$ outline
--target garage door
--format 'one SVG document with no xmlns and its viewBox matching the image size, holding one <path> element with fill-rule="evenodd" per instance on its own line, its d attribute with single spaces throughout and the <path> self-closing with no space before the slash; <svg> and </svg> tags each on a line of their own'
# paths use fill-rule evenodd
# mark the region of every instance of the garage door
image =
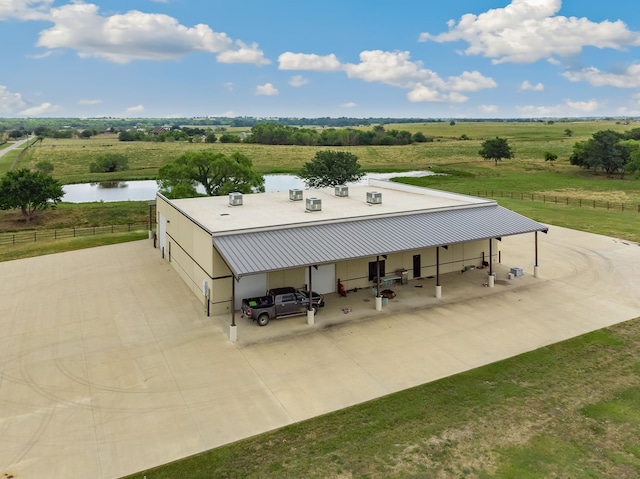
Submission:
<svg viewBox="0 0 640 479">
<path fill-rule="evenodd" d="M 242 299 L 252 297 L 261 296 L 265 295 L 267 288 L 267 273 L 254 275 L 244 276 L 239 280 L 236 280 L 235 289 L 235 300 L 234 305 L 235 309 L 241 309 Z"/>
<path fill-rule="evenodd" d="M 335 264 L 328 265 L 319 265 L 317 271 L 315 268 L 311 268 L 312 280 L 312 286 L 313 290 L 321 294 L 333 293 L 336 292 L 337 286 L 336 282 L 337 282 L 335 270 Z M 306 284 L 309 284 L 309 269 L 307 268 L 305 275 Z"/>
</svg>

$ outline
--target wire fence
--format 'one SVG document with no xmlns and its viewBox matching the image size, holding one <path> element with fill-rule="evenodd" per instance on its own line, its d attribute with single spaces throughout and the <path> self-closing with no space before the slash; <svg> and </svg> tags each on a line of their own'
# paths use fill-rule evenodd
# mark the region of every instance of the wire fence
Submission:
<svg viewBox="0 0 640 479">
<path fill-rule="evenodd" d="M 611 211 L 629 212 L 640 213 L 640 204 L 633 203 L 617 202 L 579 198 L 564 197 L 555 195 L 550 195 L 534 193 L 519 193 L 488 190 L 471 192 L 467 195 L 488 198 L 506 198 L 527 201 L 536 201 L 548 204 L 575 206 L 582 208 L 603 209 Z"/>
<path fill-rule="evenodd" d="M 13 232 L 6 232 L 0 233 L 0 245 L 13 245 L 21 243 L 73 238 L 108 234 L 147 230 L 151 228 L 149 222 L 143 222 L 139 223 L 130 223 L 117 225 L 84 227 L 77 227 L 54 229 L 24 230 Z"/>
</svg>

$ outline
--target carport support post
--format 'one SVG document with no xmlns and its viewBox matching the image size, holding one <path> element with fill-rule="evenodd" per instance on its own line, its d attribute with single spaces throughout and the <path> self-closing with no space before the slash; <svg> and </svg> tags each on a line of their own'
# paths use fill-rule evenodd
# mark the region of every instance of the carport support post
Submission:
<svg viewBox="0 0 640 479">
<path fill-rule="evenodd" d="M 439 247 L 440 246 L 436 247 L 436 277 L 435 296 L 438 300 L 439 299 L 441 298 L 441 294 L 440 273 L 440 268 L 439 251 Z"/>
<path fill-rule="evenodd" d="M 535 231 L 535 258 L 534 273 L 534 277 L 537 278 L 539 277 L 539 273 L 538 252 L 538 231 Z"/>
<path fill-rule="evenodd" d="M 493 254 L 492 250 L 493 238 L 489 238 L 489 265 L 488 286 L 490 287 L 494 287 L 495 281 L 495 277 L 493 273 L 493 267 L 492 269 L 493 260 L 492 256 Z"/>
<path fill-rule="evenodd" d="M 308 269 L 309 280 L 308 291 L 308 302 L 309 300 L 307 315 L 307 325 L 314 325 L 314 318 L 312 284 L 312 266 L 309 266 Z"/>
<path fill-rule="evenodd" d="M 237 342 L 237 326 L 235 320 L 235 286 L 236 280 L 234 275 L 231 276 L 232 286 L 231 309 L 231 316 L 232 320 L 231 322 L 230 329 L 229 338 L 231 342 Z"/>
<path fill-rule="evenodd" d="M 380 267 L 379 256 L 377 256 L 376 263 L 376 289 L 375 308 L 378 312 L 382 310 L 382 299 L 380 287 Z"/>
</svg>

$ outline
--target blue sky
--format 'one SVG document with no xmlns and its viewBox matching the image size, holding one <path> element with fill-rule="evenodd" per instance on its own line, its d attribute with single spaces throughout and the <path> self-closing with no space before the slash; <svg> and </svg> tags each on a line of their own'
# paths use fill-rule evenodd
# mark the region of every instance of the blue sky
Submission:
<svg viewBox="0 0 640 479">
<path fill-rule="evenodd" d="M 537 117 L 640 116 L 640 12 L 634 0 L 394 0 L 325 0 L 317 3 L 294 0 L 244 0 L 237 2 L 213 0 L 112 0 L 106 1 L 0 0 L 0 42 L 3 54 L 0 76 L 0 117 L 198 117 L 203 116 L 322 117 L 521 118 Z"/>
</svg>

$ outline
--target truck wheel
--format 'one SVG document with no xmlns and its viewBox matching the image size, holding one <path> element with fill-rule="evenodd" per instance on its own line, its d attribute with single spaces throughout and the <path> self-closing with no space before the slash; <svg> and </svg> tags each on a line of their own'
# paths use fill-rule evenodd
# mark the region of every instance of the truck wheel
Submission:
<svg viewBox="0 0 640 479">
<path fill-rule="evenodd" d="M 268 324 L 269 320 L 269 315 L 265 313 L 259 316 L 257 320 L 258 325 L 262 326 L 266 326 Z"/>
<path fill-rule="evenodd" d="M 313 306 L 312 309 L 314 316 L 317 315 L 318 311 L 318 307 L 317 306 Z"/>
</svg>

